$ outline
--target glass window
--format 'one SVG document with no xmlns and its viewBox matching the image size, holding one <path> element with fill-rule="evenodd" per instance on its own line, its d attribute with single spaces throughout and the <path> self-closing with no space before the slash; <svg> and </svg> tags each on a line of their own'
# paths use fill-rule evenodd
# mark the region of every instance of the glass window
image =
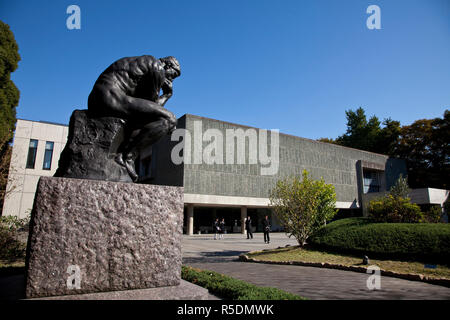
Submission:
<svg viewBox="0 0 450 320">
<path fill-rule="evenodd" d="M 43 169 L 46 170 L 50 170 L 51 168 L 52 157 L 53 153 L 54 143 L 55 142 L 47 141 L 45 147 L 45 152 L 44 156 Z"/>
<path fill-rule="evenodd" d="M 30 169 L 34 169 L 35 165 L 36 155 L 37 152 L 38 140 L 31 139 L 29 145 L 29 149 L 27 159 L 26 168 Z"/>
<path fill-rule="evenodd" d="M 377 171 L 364 171 L 363 175 L 364 175 L 363 181 L 364 183 L 364 193 L 380 192 L 380 182 L 379 175 Z"/>
<path fill-rule="evenodd" d="M 152 157 L 151 155 L 141 160 L 139 166 L 139 175 L 143 178 L 150 178 L 151 176 L 151 171 Z"/>
</svg>

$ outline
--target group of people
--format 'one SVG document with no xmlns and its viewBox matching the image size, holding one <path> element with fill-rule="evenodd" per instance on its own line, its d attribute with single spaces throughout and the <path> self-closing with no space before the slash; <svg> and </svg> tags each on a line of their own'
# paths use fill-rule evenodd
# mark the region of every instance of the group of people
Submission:
<svg viewBox="0 0 450 320">
<path fill-rule="evenodd" d="M 221 239 L 223 239 L 223 235 L 226 231 L 225 226 L 225 221 L 223 218 L 220 222 L 218 218 L 217 218 L 214 223 L 214 227 L 213 225 L 214 231 L 214 240 Z"/>
<path fill-rule="evenodd" d="M 223 235 L 225 232 L 225 222 L 223 218 L 220 222 L 218 218 L 217 218 L 214 223 L 214 240 L 221 239 L 223 239 Z M 264 240 L 265 243 L 270 243 L 270 234 L 269 236 L 271 226 L 267 215 L 266 215 L 262 223 L 263 224 Z M 253 239 L 252 225 L 252 221 L 250 216 L 248 216 L 245 221 L 245 228 L 247 232 L 247 239 Z"/>
</svg>

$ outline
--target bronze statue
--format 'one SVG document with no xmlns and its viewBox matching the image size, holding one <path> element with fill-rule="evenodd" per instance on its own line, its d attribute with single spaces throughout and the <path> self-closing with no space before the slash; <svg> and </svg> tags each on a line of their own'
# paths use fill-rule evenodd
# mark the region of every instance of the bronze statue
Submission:
<svg viewBox="0 0 450 320">
<path fill-rule="evenodd" d="M 134 168 L 134 163 L 138 155 L 140 148 L 150 145 L 159 140 L 162 136 L 172 132 L 176 126 L 177 120 L 173 113 L 163 107 L 173 92 L 172 81 L 181 74 L 179 62 L 173 57 L 157 59 L 149 55 L 144 56 L 123 58 L 115 62 L 102 73 L 97 80 L 88 98 L 88 111 L 96 117 L 112 116 L 126 120 L 129 134 L 124 143 L 120 148 L 116 160 L 121 165 L 125 166 L 134 181 L 138 178 Z M 160 89 L 164 93 L 159 97 Z"/>
<path fill-rule="evenodd" d="M 125 168 L 132 181 L 136 182 L 138 178 L 134 165 L 141 149 L 154 143 L 163 136 L 171 133 L 176 127 L 177 120 L 173 113 L 163 107 L 173 94 L 173 80 L 181 74 L 179 62 L 172 56 L 158 59 L 150 55 L 122 58 L 113 63 L 99 76 L 88 98 L 88 113 L 76 110 L 72 116 L 69 128 L 69 140 L 64 151 L 61 157 L 58 170 L 55 176 L 94 179 L 102 179 L 114 181 L 128 181 L 109 160 L 113 158 L 116 164 Z M 97 139 L 91 146 L 89 150 L 82 150 L 81 145 L 87 136 Z M 99 152 L 95 149 L 101 148 L 100 158 L 105 158 L 105 167 L 91 154 Z M 83 122 L 90 121 L 85 129 L 82 124 L 77 126 L 77 120 Z M 108 136 L 99 131 L 111 130 Z M 84 137 L 75 137 L 80 134 Z M 76 130 L 70 127 L 80 128 Z M 84 131 L 79 133 L 74 131 Z"/>
</svg>

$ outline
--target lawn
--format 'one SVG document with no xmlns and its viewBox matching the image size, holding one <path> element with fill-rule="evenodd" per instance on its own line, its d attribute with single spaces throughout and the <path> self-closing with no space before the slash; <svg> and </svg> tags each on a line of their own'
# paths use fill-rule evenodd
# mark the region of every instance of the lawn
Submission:
<svg viewBox="0 0 450 320">
<path fill-rule="evenodd" d="M 337 264 L 347 266 L 362 266 L 362 257 L 347 255 L 316 250 L 311 248 L 301 248 L 297 246 L 295 247 L 289 247 L 247 254 L 248 257 L 258 260 L 271 261 L 293 261 L 315 263 L 324 263 Z M 445 265 L 436 265 L 436 269 L 426 268 L 425 267 L 424 263 L 409 261 L 370 259 L 370 265 L 376 265 L 383 270 L 401 273 L 416 274 L 421 274 L 433 278 L 443 278 L 450 279 L 450 268 Z"/>
</svg>

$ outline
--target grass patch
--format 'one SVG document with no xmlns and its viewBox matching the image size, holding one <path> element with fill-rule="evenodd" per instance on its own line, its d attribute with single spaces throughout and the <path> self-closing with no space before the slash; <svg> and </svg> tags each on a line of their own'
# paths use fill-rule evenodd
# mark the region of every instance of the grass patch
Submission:
<svg viewBox="0 0 450 320">
<path fill-rule="evenodd" d="M 362 266 L 362 256 L 349 255 L 324 251 L 316 250 L 312 248 L 288 247 L 289 248 L 284 248 L 252 253 L 247 255 L 249 258 L 253 258 L 257 260 L 274 261 L 293 261 L 315 263 L 325 263 L 338 264 L 346 266 Z M 437 265 L 436 269 L 425 268 L 424 263 L 411 261 L 386 260 L 376 259 L 372 259 L 369 255 L 371 265 L 378 265 L 382 270 L 398 272 L 398 273 L 419 274 L 425 275 L 432 278 L 443 278 L 450 279 L 450 268 L 445 265 Z"/>
<path fill-rule="evenodd" d="M 309 241 L 315 247 L 322 250 L 347 254 L 366 255 L 385 260 L 388 259 L 411 261 L 421 261 L 431 263 L 442 263 L 448 265 L 450 256 L 450 225 L 441 223 L 375 223 L 366 218 L 359 217 L 357 218 L 348 218 L 332 222 L 318 231 Z"/>
<path fill-rule="evenodd" d="M 9 260 L 1 260 L 0 258 L 0 276 L 7 276 L 26 273 L 25 272 L 25 263 L 24 259 L 19 259 L 13 260 L 7 259 Z"/>
<path fill-rule="evenodd" d="M 212 293 L 224 299 L 237 300 L 306 300 L 303 297 L 286 292 L 277 288 L 263 287 L 259 287 L 240 280 L 211 271 L 198 269 L 187 266 L 182 266 L 182 279 L 208 289 Z"/>
</svg>

